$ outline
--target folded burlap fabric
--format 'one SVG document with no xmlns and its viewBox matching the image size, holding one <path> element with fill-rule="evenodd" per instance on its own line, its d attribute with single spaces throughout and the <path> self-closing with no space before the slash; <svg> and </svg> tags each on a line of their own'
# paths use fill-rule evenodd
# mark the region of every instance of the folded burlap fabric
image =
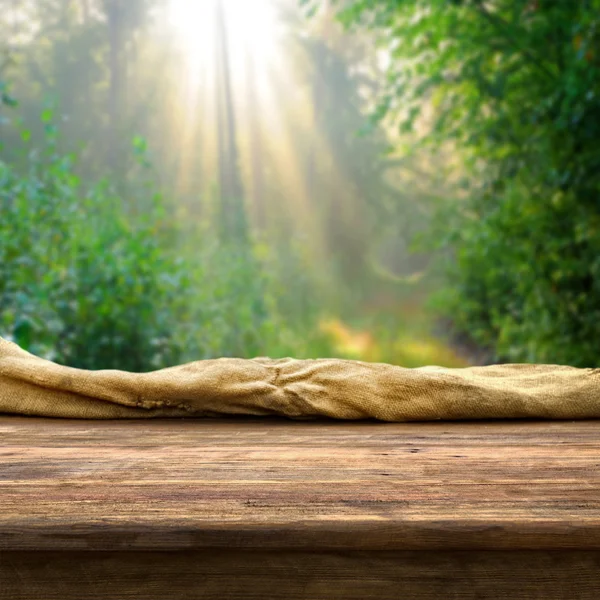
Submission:
<svg viewBox="0 0 600 600">
<path fill-rule="evenodd" d="M 201 361 L 147 373 L 133 373 L 115 370 L 89 371 L 65 367 L 32 355 L 14 344 L 0 338 L 0 413 L 54 417 L 99 419 L 165 417 L 211 417 L 223 415 L 279 415 L 297 419 L 324 417 L 339 419 L 376 419 L 384 421 L 412 421 L 511 418 L 579 419 L 600 417 L 600 370 L 564 366 L 519 364 L 453 369 L 434 366 L 410 369 L 386 364 L 334 359 L 309 360 L 256 358 L 250 359 L 225 358 Z"/>
</svg>

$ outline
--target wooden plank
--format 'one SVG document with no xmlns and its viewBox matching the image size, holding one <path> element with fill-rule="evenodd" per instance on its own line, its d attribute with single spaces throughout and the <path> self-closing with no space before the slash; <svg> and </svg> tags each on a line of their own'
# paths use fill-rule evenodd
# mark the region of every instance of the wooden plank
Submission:
<svg viewBox="0 0 600 600">
<path fill-rule="evenodd" d="M 0 553 L 0 600 L 228 600 L 244 599 L 257 600 L 463 600 L 475 599 L 514 600 L 598 600 L 600 588 L 600 551 L 474 551 L 441 552 L 412 551 L 377 553 L 354 552 L 248 551 L 217 549 L 188 552 L 157 553 L 135 552 L 107 553 Z"/>
<path fill-rule="evenodd" d="M 0 551 L 85 550 L 89 551 L 164 550 L 231 548 L 354 550 L 600 548 L 600 429 L 597 421 L 403 424 L 318 422 L 294 422 L 277 420 L 71 421 L 0 416 Z"/>
</svg>

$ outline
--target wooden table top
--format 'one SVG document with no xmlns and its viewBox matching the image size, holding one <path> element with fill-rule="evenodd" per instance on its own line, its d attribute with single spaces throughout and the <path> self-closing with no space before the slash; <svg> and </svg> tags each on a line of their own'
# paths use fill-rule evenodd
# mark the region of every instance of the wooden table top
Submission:
<svg viewBox="0 0 600 600">
<path fill-rule="evenodd" d="M 600 422 L 491 422 L 400 424 L 340 422 L 294 422 L 268 419 L 238 420 L 77 421 L 2 416 L 0 420 L 0 550 L 164 550 L 210 548 L 365 549 L 369 550 L 507 548 L 600 548 Z"/>
</svg>

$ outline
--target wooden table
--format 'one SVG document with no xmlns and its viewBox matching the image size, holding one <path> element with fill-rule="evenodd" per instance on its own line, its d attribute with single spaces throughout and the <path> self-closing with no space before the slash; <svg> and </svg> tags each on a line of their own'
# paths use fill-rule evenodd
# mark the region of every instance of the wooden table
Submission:
<svg viewBox="0 0 600 600">
<path fill-rule="evenodd" d="M 272 420 L 75 421 L 0 416 L 0 600 L 248 599 L 448 599 L 481 598 L 600 599 L 600 422 L 493 422 L 414 424 L 299 422 Z"/>
</svg>

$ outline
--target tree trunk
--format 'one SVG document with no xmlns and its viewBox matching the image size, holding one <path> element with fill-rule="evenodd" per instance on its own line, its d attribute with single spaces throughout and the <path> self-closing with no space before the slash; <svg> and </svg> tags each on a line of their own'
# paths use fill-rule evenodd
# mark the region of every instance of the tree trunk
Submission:
<svg viewBox="0 0 600 600">
<path fill-rule="evenodd" d="M 118 145 L 120 117 L 119 112 L 122 93 L 122 67 L 121 63 L 123 42 L 122 37 L 122 0 L 105 0 L 105 4 L 109 41 L 109 87 L 108 110 L 109 119 L 107 135 L 107 161 L 111 168 L 116 170 L 119 165 L 119 150 Z"/>
<path fill-rule="evenodd" d="M 220 1 L 217 5 L 217 101 L 219 158 L 220 206 L 223 235 L 229 240 L 244 241 L 247 237 L 247 223 L 244 204 L 243 191 L 239 167 L 239 155 L 237 141 L 236 123 L 233 99 L 227 30 L 223 6 Z"/>
<path fill-rule="evenodd" d="M 263 231 L 266 227 L 267 221 L 266 215 L 265 198 L 264 172 L 263 168 L 264 152 L 258 101 L 254 60 L 248 51 L 246 63 L 246 73 L 247 79 L 246 88 L 249 134 L 249 154 L 251 169 L 252 191 L 252 204 L 254 212 L 256 226 L 259 231 Z"/>
</svg>

